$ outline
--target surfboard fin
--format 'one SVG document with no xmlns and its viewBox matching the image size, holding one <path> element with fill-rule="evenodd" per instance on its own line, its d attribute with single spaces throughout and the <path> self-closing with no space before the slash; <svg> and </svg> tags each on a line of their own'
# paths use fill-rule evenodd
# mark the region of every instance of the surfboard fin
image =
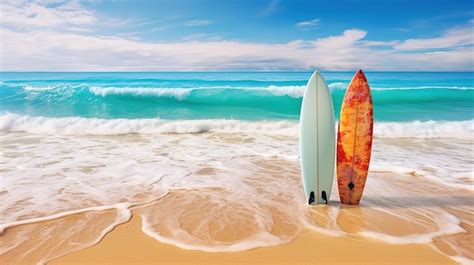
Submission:
<svg viewBox="0 0 474 265">
<path fill-rule="evenodd" d="M 327 205 L 328 203 L 328 201 L 327 196 L 325 191 L 322 191 L 321 197 L 323 198 L 321 199 L 324 199 Z"/>
<path fill-rule="evenodd" d="M 311 205 L 315 200 L 314 192 L 312 191 L 311 190 L 310 195 L 308 200 L 308 204 Z"/>
</svg>

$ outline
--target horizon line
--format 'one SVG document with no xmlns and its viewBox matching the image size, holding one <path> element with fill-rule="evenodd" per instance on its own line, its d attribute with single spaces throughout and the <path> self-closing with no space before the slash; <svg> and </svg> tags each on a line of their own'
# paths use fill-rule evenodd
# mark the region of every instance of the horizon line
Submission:
<svg viewBox="0 0 474 265">
<path fill-rule="evenodd" d="M 272 72 L 276 73 L 280 72 L 282 73 L 286 72 L 303 73 L 309 73 L 313 72 L 317 70 L 324 72 L 335 72 L 344 73 L 357 71 L 361 68 L 357 69 L 351 70 L 323 70 L 319 69 L 309 70 L 251 70 L 253 69 L 245 70 L 179 70 L 142 70 L 144 71 L 136 70 L 114 70 L 110 71 L 106 70 L 90 71 L 75 70 L 69 71 L 33 70 L 5 70 L 7 71 L 0 70 L 0 73 L 212 73 L 251 72 Z M 406 73 L 474 73 L 474 69 L 472 70 L 456 70 L 452 71 L 432 70 L 365 70 L 361 69 L 365 72 L 383 72 Z"/>
</svg>

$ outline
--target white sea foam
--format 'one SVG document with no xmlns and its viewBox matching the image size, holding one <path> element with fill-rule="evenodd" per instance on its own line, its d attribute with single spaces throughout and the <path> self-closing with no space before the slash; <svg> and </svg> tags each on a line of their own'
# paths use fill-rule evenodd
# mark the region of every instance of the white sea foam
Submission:
<svg viewBox="0 0 474 265">
<path fill-rule="evenodd" d="M 125 95 L 146 96 L 169 97 L 173 97 L 179 100 L 181 100 L 188 96 L 192 91 L 191 89 L 177 88 L 142 88 L 136 87 L 138 88 L 120 87 L 100 87 L 94 86 L 89 89 L 93 94 L 104 97 L 108 95 Z"/>
<path fill-rule="evenodd" d="M 287 242 L 269 232 L 265 231 L 260 232 L 256 234 L 249 238 L 243 239 L 245 240 L 240 240 L 234 243 L 218 245 L 194 244 L 185 243 L 181 240 L 163 236 L 155 231 L 148 221 L 146 215 L 142 215 L 142 231 L 146 234 L 150 236 L 161 242 L 179 247 L 183 249 L 193 250 L 197 250 L 209 252 L 235 252 L 244 251 L 257 248 L 273 246 L 279 245 L 283 244 Z"/>
<path fill-rule="evenodd" d="M 336 82 L 334 83 L 329 83 L 328 86 L 329 88 L 334 89 L 346 89 L 348 84 L 346 83 L 340 82 Z"/>
<path fill-rule="evenodd" d="M 76 210 L 72 210 L 50 215 L 39 217 L 27 219 L 5 223 L 0 224 L 0 234 L 4 233 L 4 230 L 10 227 L 44 221 L 52 220 L 71 215 L 93 211 L 103 211 L 107 210 L 116 209 L 120 213 L 120 217 L 123 221 L 122 222 L 128 221 L 132 216 L 130 211 L 128 208 L 133 205 L 129 203 L 116 203 L 118 204 L 107 206 L 100 206 L 85 208 L 81 208 Z"/>
<path fill-rule="evenodd" d="M 413 177 L 421 177 L 444 186 L 458 189 L 471 190 L 474 179 L 473 173 L 466 163 L 472 163 L 473 157 L 466 154 L 472 153 L 472 145 L 469 144 L 471 140 L 453 139 L 407 139 L 400 138 L 396 139 L 381 139 L 385 143 L 382 145 L 374 145 L 372 152 L 371 164 L 369 170 L 375 173 L 388 173 L 409 175 Z"/>
<path fill-rule="evenodd" d="M 261 88 L 261 89 L 270 91 L 273 94 L 279 96 L 283 96 L 287 95 L 296 98 L 300 98 L 304 96 L 304 92 L 307 86 L 276 86 L 272 85 L 267 88 Z M 436 89 L 440 89 L 463 90 L 470 90 L 474 89 L 474 87 L 458 86 L 416 86 L 414 87 L 371 87 L 371 90 L 380 91 L 408 90 L 415 90 Z M 331 89 L 346 89 L 348 85 L 347 83 L 339 82 L 329 83 L 328 86 Z"/>
<path fill-rule="evenodd" d="M 23 86 L 23 89 L 27 91 L 46 91 L 55 89 L 59 87 L 58 85 L 42 86 L 38 86 L 27 85 Z"/>
<path fill-rule="evenodd" d="M 427 233 L 414 234 L 405 236 L 395 236 L 373 231 L 365 231 L 359 232 L 360 235 L 393 244 L 424 244 L 431 243 L 435 237 L 446 235 L 451 235 L 459 233 L 466 232 L 460 225 L 460 220 L 456 217 L 452 215 L 445 212 L 443 212 L 435 216 L 435 224 L 437 225 L 438 229 L 435 231 Z"/>
<path fill-rule="evenodd" d="M 473 90 L 474 88 L 474 87 L 468 86 L 410 86 L 408 87 L 371 87 L 372 90 L 415 90 L 434 89 L 441 89 L 460 90 Z"/>
<path fill-rule="evenodd" d="M 267 88 L 262 90 L 267 90 L 271 92 L 273 94 L 279 96 L 289 96 L 295 98 L 299 98 L 303 97 L 306 86 L 274 86 L 272 85 Z"/>
<path fill-rule="evenodd" d="M 266 88 L 244 88 L 247 90 L 253 90 L 257 89 L 262 90 L 266 90 L 277 96 L 289 96 L 295 98 L 301 98 L 304 96 L 304 92 L 307 86 L 278 86 L 272 85 Z M 441 89 L 464 90 L 469 90 L 474 89 L 474 87 L 456 86 L 416 86 L 414 87 L 371 87 L 371 90 L 380 91 L 403 90 L 413 90 L 436 89 Z M 347 83 L 339 82 L 329 83 L 328 86 L 331 89 L 346 89 L 348 85 Z"/>
<path fill-rule="evenodd" d="M 289 96 L 295 98 L 300 98 L 304 95 L 305 86 L 276 86 L 272 85 L 267 87 L 232 87 L 228 86 L 204 87 L 178 88 L 173 88 L 157 87 L 153 88 L 135 87 L 101 87 L 95 86 L 88 88 L 93 94 L 104 97 L 111 95 L 125 95 L 144 96 L 167 97 L 173 97 L 179 100 L 182 100 L 189 96 L 194 91 L 215 90 L 230 89 L 248 91 L 267 91 L 276 96 Z"/>
<path fill-rule="evenodd" d="M 76 135 L 86 134 L 97 135 L 109 135 L 135 133 L 149 134 L 170 133 L 184 134 L 188 133 L 221 132 L 235 133 L 240 132 L 254 132 L 262 134 L 274 134 L 294 136 L 298 136 L 298 123 L 294 121 L 247 121 L 223 119 L 195 120 L 162 120 L 158 118 L 152 119 L 107 119 L 72 117 L 53 118 L 49 117 L 20 115 L 8 113 L 0 116 L 0 131 L 21 131 L 33 133 L 44 133 Z M 441 138 L 474 139 L 474 120 L 458 121 L 446 122 L 442 121 L 410 122 L 382 122 L 374 124 L 374 137 L 379 138 Z"/>
<path fill-rule="evenodd" d="M 57 90 L 66 89 L 74 89 L 86 87 L 86 85 L 81 83 L 79 84 L 63 84 L 43 85 L 21 85 L 22 89 L 26 91 L 37 92 L 41 92 Z"/>
<path fill-rule="evenodd" d="M 89 89 L 93 94 L 104 97 L 110 95 L 126 95 L 145 96 L 168 97 L 174 97 L 180 100 L 184 99 L 194 91 L 215 90 L 229 89 L 249 91 L 267 91 L 276 96 L 289 96 L 295 98 L 302 98 L 306 86 L 276 86 L 272 85 L 267 87 L 232 87 L 228 86 L 204 87 L 178 88 L 172 88 L 158 87 L 154 88 L 132 87 L 100 87 L 94 86 Z"/>
<path fill-rule="evenodd" d="M 451 258 L 460 264 L 465 265 L 472 265 L 474 262 L 473 260 L 459 255 L 455 256 L 450 256 Z"/>
<path fill-rule="evenodd" d="M 423 85 L 425 86 L 418 86 L 396 87 L 386 87 L 370 86 L 371 90 L 379 90 L 383 91 L 384 90 L 388 91 L 393 90 L 419 90 L 436 89 L 440 89 L 461 90 L 473 90 L 474 88 L 474 87 L 470 86 L 441 86 L 437 85 L 429 86 Z M 330 83 L 329 82 L 328 87 L 332 89 L 345 89 L 347 88 L 349 84 L 347 83 L 340 82 L 336 82 L 334 83 Z"/>
<path fill-rule="evenodd" d="M 470 161 L 457 159 L 470 150 L 464 140 L 374 139 L 371 170 L 361 206 L 349 211 L 335 203 L 324 206 L 307 207 L 304 202 L 300 181 L 298 161 L 293 160 L 298 156 L 297 123 L 289 123 L 292 131 L 286 137 L 270 134 L 264 130 L 279 131 L 274 128 L 253 127 L 247 133 L 183 134 L 137 134 L 105 137 L 80 135 L 84 132 L 65 135 L 54 126 L 51 134 L 41 135 L 14 132 L 0 134 L 3 150 L 0 215 L 2 227 L 56 218 L 79 211 L 111 209 L 118 205 L 125 209 L 138 203 L 147 203 L 158 194 L 169 194 L 156 201 L 156 212 L 139 212 L 144 216 L 143 231 L 158 240 L 184 248 L 208 251 L 237 251 L 289 242 L 305 227 L 330 235 L 343 236 L 354 234 L 393 243 L 427 243 L 440 236 L 463 232 L 459 225 L 460 219 L 441 207 L 455 208 L 465 212 L 465 195 L 452 187 L 421 179 L 430 174 L 446 181 L 456 183 L 456 177 L 464 178 L 469 169 Z M 247 224 L 255 224 L 256 230 L 231 242 L 217 242 L 207 230 L 208 224 L 236 227 L 239 222 L 233 222 L 236 215 Z M 380 215 L 420 227 L 422 231 L 418 234 L 407 225 L 403 236 L 390 234 L 391 229 L 380 224 Z M 274 236 L 272 229 L 275 222 L 280 221 L 283 216 L 285 227 L 293 227 L 295 232 L 285 237 Z M 357 232 L 345 231 L 340 225 L 340 218 L 351 218 L 364 221 Z M 194 234 L 186 234 L 186 225 L 180 226 L 179 220 L 198 220 L 201 224 Z M 230 133 L 250 129 L 239 122 L 231 125 Z M 163 206 L 165 198 L 178 190 L 183 194 Z M 223 191 L 201 204 L 195 202 L 216 190 Z M 162 227 L 177 233 L 159 233 Z M 331 199 L 337 198 L 337 189 L 335 184 Z M 314 211 L 320 218 L 312 218 L 308 211 Z M 374 211 L 387 211 L 372 218 Z M 209 241 L 200 240 L 202 235 L 211 237 Z M 437 189 L 443 190 L 443 194 L 432 195 Z M 212 170 L 207 173 L 199 173 L 203 168 Z M 119 125 L 109 124 L 111 129 L 118 129 Z M 89 119 L 83 119 L 80 124 L 87 124 Z M 131 120 L 123 120 L 126 124 Z"/>
<path fill-rule="evenodd" d="M 273 85 L 263 89 L 264 90 L 268 90 L 273 94 L 279 96 L 289 96 L 295 98 L 302 98 L 304 95 L 304 91 L 305 93 L 306 86 L 276 86 Z M 334 82 L 336 83 L 331 83 L 327 86 L 331 89 L 345 89 L 347 86 L 347 84 L 340 82 Z"/>
<path fill-rule="evenodd" d="M 474 139 L 474 120 L 469 120 L 467 121 L 427 121 L 423 122 L 419 121 L 409 122 L 379 122 L 374 124 L 374 136 L 380 138 L 446 138 L 469 139 Z"/>
<path fill-rule="evenodd" d="M 257 154 L 293 154 L 294 146 L 286 141 L 274 141 L 266 136 L 257 137 L 250 135 L 241 139 L 227 139 L 226 134 L 208 135 L 162 135 L 158 137 L 151 135 L 132 135 L 113 137 L 49 135 L 39 137 L 35 135 L 13 133 L 0 135 L 2 143 L 5 148 L 1 187 L 2 195 L 2 203 L 0 207 L 0 222 L 6 227 L 57 218 L 70 214 L 93 210 L 104 210 L 122 206 L 126 208 L 139 202 L 146 204 L 158 194 L 164 194 L 169 191 L 177 190 L 184 191 L 184 200 L 175 201 L 169 206 L 179 211 L 181 207 L 175 207 L 177 203 L 183 203 L 186 199 L 191 209 L 196 209 L 195 201 L 189 196 L 193 190 L 197 196 L 206 195 L 206 189 L 220 190 L 224 192 L 215 195 L 210 204 L 201 204 L 202 207 L 217 207 L 213 210 L 221 214 L 224 207 L 231 214 L 238 213 L 237 209 L 229 205 L 237 205 L 253 221 L 262 222 L 261 227 L 266 229 L 248 236 L 245 240 L 216 245 L 192 244 L 165 235 L 161 240 L 183 247 L 211 251 L 237 251 L 257 247 L 281 244 L 290 240 L 297 234 L 298 221 L 295 217 L 299 207 L 285 205 L 300 198 L 300 190 L 296 189 L 283 196 L 278 193 L 281 188 L 289 189 L 300 183 L 299 179 L 287 174 L 282 174 L 289 163 L 296 165 L 294 160 L 276 165 L 267 162 L 268 170 L 280 171 L 281 177 L 265 179 L 265 175 L 258 176 L 265 166 L 255 161 L 272 161 L 268 158 Z M 288 221 L 293 223 L 294 231 L 290 236 L 279 238 L 271 233 L 273 221 L 269 211 L 270 207 L 276 207 L 285 214 L 289 210 Z M 205 211 L 195 211 L 194 214 L 202 214 L 201 222 L 217 216 Z M 189 212 L 185 211 L 176 216 L 167 211 L 163 215 L 171 220 Z M 216 173 L 199 174 L 201 168 L 212 168 Z M 151 226 L 147 228 L 145 221 L 145 230 L 151 235 L 157 235 Z M 264 187 L 268 194 L 264 195 L 255 191 Z M 268 196 L 274 196 L 280 203 Z M 224 217 L 222 224 L 227 223 Z M 263 208 L 266 204 L 268 209 Z"/>
<path fill-rule="evenodd" d="M 142 96 L 163 97 L 174 98 L 178 100 L 185 100 L 194 91 L 217 90 L 231 90 L 254 91 L 266 91 L 275 96 L 287 96 L 298 99 L 303 97 L 306 87 L 305 85 L 299 86 L 281 86 L 271 85 L 267 87 L 244 87 L 222 86 L 212 86 L 198 87 L 180 88 L 158 87 L 110 87 L 92 86 L 88 88 L 90 92 L 97 96 L 105 97 L 115 95 Z M 371 89 L 375 91 L 415 90 L 434 89 L 472 90 L 474 87 L 460 86 L 416 86 L 414 87 L 372 87 Z M 32 85 L 23 85 L 23 89 L 27 91 L 38 92 L 48 91 L 65 88 L 70 88 L 87 87 L 82 84 L 75 86 L 61 84 L 57 85 L 50 85 L 46 86 Z M 328 84 L 329 89 L 346 89 L 348 84 L 341 82 L 336 82 Z"/>
<path fill-rule="evenodd" d="M 454 173 L 446 172 L 439 172 L 444 170 L 435 166 L 426 166 L 426 162 L 434 162 L 428 158 L 426 158 L 418 162 L 414 154 L 412 157 L 412 162 L 404 162 L 413 167 L 402 166 L 397 163 L 377 162 L 373 161 L 370 167 L 370 172 L 379 173 L 385 173 L 406 174 L 416 176 L 420 176 L 443 185 L 460 189 L 471 189 L 474 181 L 474 173 L 458 172 Z M 456 170 L 463 170 L 462 166 Z M 453 168 L 455 168 L 456 164 L 452 163 Z"/>
<path fill-rule="evenodd" d="M 377 172 L 386 173 L 388 172 L 392 173 L 411 174 L 416 174 L 417 172 L 417 170 L 416 169 L 400 166 L 393 165 L 389 164 L 382 164 L 384 165 L 377 164 L 373 164 L 371 165 L 370 166 L 370 171 L 373 172 Z"/>
<path fill-rule="evenodd" d="M 297 123 L 288 121 L 264 122 L 251 122 L 235 120 L 170 120 L 150 119 L 105 119 L 72 117 L 56 118 L 25 116 L 13 114 L 0 115 L 0 131 L 21 131 L 33 133 L 44 133 L 74 135 L 90 134 L 93 135 L 110 135 L 134 133 L 152 134 L 167 133 L 176 133 L 180 134 L 189 133 L 218 132 L 253 132 L 267 134 L 297 135 Z"/>
</svg>

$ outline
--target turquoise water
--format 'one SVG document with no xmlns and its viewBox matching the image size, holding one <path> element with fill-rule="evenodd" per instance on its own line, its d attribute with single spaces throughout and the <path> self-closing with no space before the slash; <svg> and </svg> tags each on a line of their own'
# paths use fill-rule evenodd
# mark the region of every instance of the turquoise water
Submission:
<svg viewBox="0 0 474 265">
<path fill-rule="evenodd" d="M 312 72 L 155 72 L 67 73 L 21 73 L 5 72 L 0 74 L 0 114 L 12 113 L 19 115 L 53 117 L 76 117 L 109 119 L 122 118 L 132 119 L 139 118 L 157 118 L 170 120 L 219 119 L 250 120 L 298 120 L 304 87 Z M 474 119 L 474 73 L 386 72 L 366 72 L 371 87 L 376 121 L 398 122 L 413 121 L 460 121 Z M 344 92 L 354 73 L 350 72 L 322 72 L 332 91 L 337 118 Z"/>
</svg>

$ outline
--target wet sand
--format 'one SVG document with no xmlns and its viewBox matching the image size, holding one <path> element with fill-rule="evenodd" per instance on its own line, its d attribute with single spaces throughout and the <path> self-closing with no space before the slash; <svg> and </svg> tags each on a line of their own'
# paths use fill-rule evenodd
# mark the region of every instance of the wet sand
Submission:
<svg viewBox="0 0 474 265">
<path fill-rule="evenodd" d="M 150 214 L 162 219 L 159 213 L 167 203 L 171 205 L 183 196 L 185 192 L 174 192 L 157 201 L 131 207 L 132 216 L 130 219 L 118 210 L 92 211 L 69 215 L 55 219 L 10 227 L 1 234 L 0 239 L 2 264 L 33 264 L 50 260 L 49 264 L 315 264 L 336 264 L 340 263 L 349 264 L 457 264 L 449 255 L 458 255 L 459 249 L 464 250 L 464 256 L 471 256 L 469 242 L 472 242 L 472 226 L 461 224 L 468 232 L 434 238 L 434 243 L 419 243 L 393 244 L 359 235 L 361 231 L 365 230 L 376 223 L 377 227 L 372 229 L 401 238 L 407 235 L 426 232 L 424 227 L 408 222 L 402 218 L 396 218 L 365 206 L 343 206 L 334 202 L 327 206 L 323 205 L 312 207 L 309 213 L 309 220 L 316 226 L 329 228 L 334 220 L 345 234 L 341 235 L 331 235 L 308 229 L 297 231 L 287 224 L 276 224 L 274 234 L 298 234 L 290 242 L 281 245 L 234 252 L 211 252 L 183 249 L 171 244 L 163 243 L 144 233 L 142 218 Z M 251 233 L 252 224 L 242 223 L 239 228 L 233 227 L 233 231 L 219 235 L 213 231 L 207 231 L 222 242 L 233 242 Z M 201 211 L 190 215 L 180 226 L 190 232 L 200 223 L 195 217 L 209 214 Z M 154 228 L 165 236 L 169 233 L 165 225 L 153 224 Z M 333 210 L 338 210 L 336 218 L 331 220 Z M 450 246 L 453 241 L 457 247 L 455 252 Z M 166 211 L 164 215 L 177 213 Z M 201 235 L 195 234 L 196 239 Z"/>
<path fill-rule="evenodd" d="M 273 247 L 261 248 L 242 252 L 220 253 L 213 253 L 181 249 L 172 245 L 162 243 L 144 234 L 141 230 L 141 219 L 135 214 L 130 222 L 120 225 L 105 237 L 100 244 L 78 251 L 57 259 L 47 264 L 135 264 L 139 263 L 146 264 L 276 264 L 333 264 L 337 263 L 362 264 L 455 264 L 455 262 L 446 256 L 439 253 L 429 245 L 425 244 L 393 245 L 356 237 L 352 238 L 327 236 L 310 230 L 303 231 L 292 243 Z"/>
<path fill-rule="evenodd" d="M 337 187 L 334 183 L 330 204 L 308 207 L 302 194 L 299 162 L 296 151 L 297 139 L 292 137 L 240 135 L 214 133 L 195 135 L 164 135 L 159 138 L 133 135 L 116 137 L 64 136 L 38 137 L 26 134 L 5 135 L 4 189 L 0 191 L 1 210 L 0 243 L 0 264 L 32 264 L 51 261 L 55 264 L 134 264 L 138 263 L 173 264 L 199 263 L 204 264 L 338 264 L 452 264 L 458 262 L 471 265 L 474 258 L 474 194 L 470 169 L 472 158 L 459 156 L 472 151 L 470 142 L 458 141 L 398 139 L 376 139 L 373 160 L 361 206 L 339 205 Z M 50 161 L 43 156 L 45 152 L 56 157 Z M 83 154 L 74 156 L 78 146 Z M 75 143 L 64 146 L 65 141 Z"/>
</svg>

